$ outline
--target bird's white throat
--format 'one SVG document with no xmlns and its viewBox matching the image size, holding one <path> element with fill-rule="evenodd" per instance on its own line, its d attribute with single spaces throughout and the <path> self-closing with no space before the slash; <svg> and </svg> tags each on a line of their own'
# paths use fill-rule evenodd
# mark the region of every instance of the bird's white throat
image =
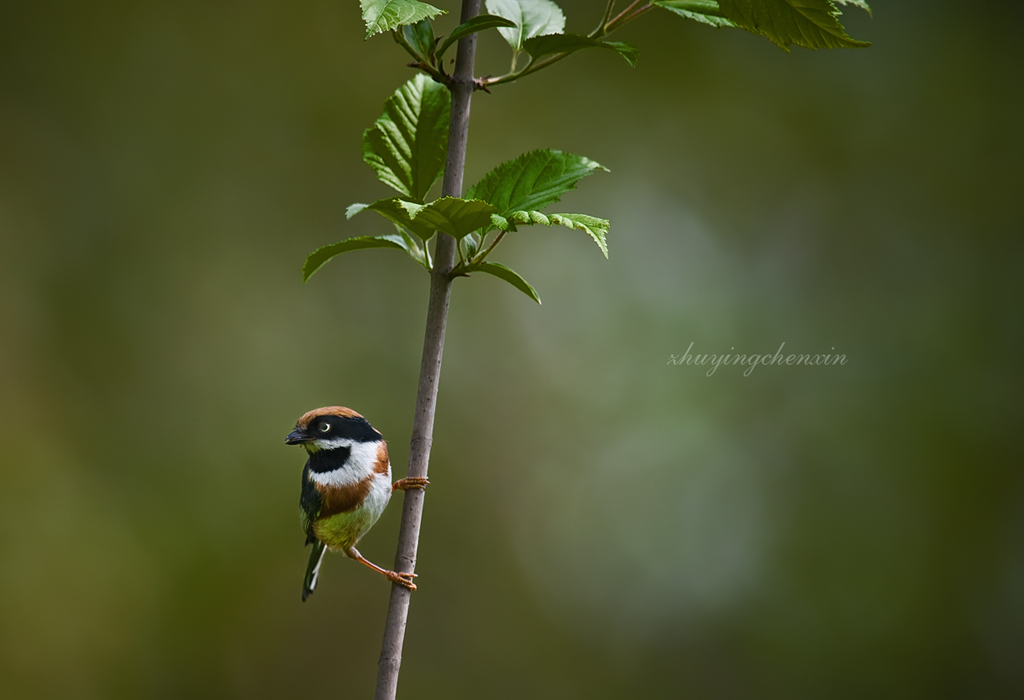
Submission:
<svg viewBox="0 0 1024 700">
<path fill-rule="evenodd" d="M 370 442 L 360 442 L 345 438 L 315 440 L 311 443 L 317 451 L 338 449 L 344 447 L 349 448 L 349 456 L 342 466 L 330 472 L 316 472 L 310 471 L 309 477 L 314 483 L 325 486 L 341 487 L 355 484 L 363 481 L 374 474 L 377 462 L 380 441 Z"/>
</svg>

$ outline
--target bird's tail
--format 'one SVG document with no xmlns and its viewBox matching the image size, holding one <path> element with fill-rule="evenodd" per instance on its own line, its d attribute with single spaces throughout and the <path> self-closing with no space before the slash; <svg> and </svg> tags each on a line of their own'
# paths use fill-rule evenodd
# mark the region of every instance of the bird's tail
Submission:
<svg viewBox="0 0 1024 700">
<path fill-rule="evenodd" d="M 319 571 L 324 554 L 326 551 L 326 545 L 318 540 L 314 540 L 309 559 L 303 585 L 302 600 L 305 601 L 313 592 L 317 583 Z"/>
</svg>

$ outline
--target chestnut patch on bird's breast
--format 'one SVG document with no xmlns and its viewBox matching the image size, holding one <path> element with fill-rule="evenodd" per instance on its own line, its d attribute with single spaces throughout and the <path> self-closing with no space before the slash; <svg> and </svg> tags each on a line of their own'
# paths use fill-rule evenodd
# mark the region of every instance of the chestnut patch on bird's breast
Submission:
<svg viewBox="0 0 1024 700">
<path fill-rule="evenodd" d="M 364 501 L 371 488 L 375 477 L 371 476 L 356 483 L 340 486 L 331 485 L 327 486 L 316 484 L 322 499 L 322 503 L 318 520 L 338 514 L 351 511 L 359 507 Z"/>
</svg>

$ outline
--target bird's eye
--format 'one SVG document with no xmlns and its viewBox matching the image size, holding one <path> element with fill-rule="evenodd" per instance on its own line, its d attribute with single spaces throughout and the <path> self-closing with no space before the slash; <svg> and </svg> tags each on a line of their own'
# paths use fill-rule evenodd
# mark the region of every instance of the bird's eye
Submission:
<svg viewBox="0 0 1024 700">
<path fill-rule="evenodd" d="M 331 426 L 327 423 L 321 423 L 319 426 L 320 431 L 325 433 L 329 431 Z"/>
</svg>

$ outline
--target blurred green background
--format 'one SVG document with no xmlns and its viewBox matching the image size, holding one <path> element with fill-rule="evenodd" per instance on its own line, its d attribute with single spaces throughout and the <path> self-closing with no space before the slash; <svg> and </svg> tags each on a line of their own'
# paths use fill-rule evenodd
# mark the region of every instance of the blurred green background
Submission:
<svg viewBox="0 0 1024 700">
<path fill-rule="evenodd" d="M 1024 482 L 1021 431 L 1023 105 L 1019 2 L 876 1 L 874 20 L 851 8 L 845 18 L 851 35 L 875 42 L 869 50 L 783 53 L 764 39 L 653 12 L 615 35 L 642 47 L 636 70 L 613 55 L 579 55 L 522 83 L 475 96 L 466 183 L 528 148 L 553 147 L 588 155 L 612 169 L 583 182 L 558 208 L 611 218 L 609 262 L 582 233 L 540 228 L 510 236 L 497 255 L 538 287 L 543 307 L 489 276 L 457 281 L 454 291 L 415 595 L 400 688 L 402 698 L 909 698 L 1024 697 Z M 316 596 L 299 603 L 306 556 L 296 510 L 303 454 L 282 441 L 301 412 L 335 402 L 356 408 L 389 438 L 396 475 L 404 475 L 426 305 L 427 275 L 393 251 L 364 251 L 330 263 L 304 288 L 299 270 L 308 251 L 339 238 L 388 230 L 370 215 L 345 222 L 346 205 L 388 195 L 360 159 L 360 136 L 410 70 L 389 37 L 364 42 L 356 2 L 5 2 L 0 36 L 0 696 L 6 698 L 371 697 L 389 586 L 341 556 L 328 557 Z M 702 370 L 665 363 L 693 342 L 695 352 L 845 352 L 846 366 Z M 371 560 L 391 565 L 401 509 L 393 505 L 360 548 Z M 493 31 L 481 43 L 478 74 L 504 72 L 509 50 Z M 565 0 L 569 30 L 589 31 L 604 3 Z"/>
</svg>

